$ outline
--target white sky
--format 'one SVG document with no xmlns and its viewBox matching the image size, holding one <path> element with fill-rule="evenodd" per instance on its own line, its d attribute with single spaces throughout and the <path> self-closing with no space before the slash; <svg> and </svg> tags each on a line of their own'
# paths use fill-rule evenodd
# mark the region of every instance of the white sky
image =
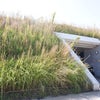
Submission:
<svg viewBox="0 0 100 100">
<path fill-rule="evenodd" d="M 13 15 L 14 14 L 19 13 L 21 15 L 33 16 L 34 18 L 38 18 L 43 16 L 45 18 L 51 17 L 51 16 L 55 11 L 56 13 L 55 21 L 57 22 L 64 23 L 73 24 L 81 26 L 87 26 L 94 27 L 92 26 L 99 27 L 100 29 L 100 11 L 99 13 L 100 9 L 100 0 L 0 0 L 0 12 L 2 12 L 4 11 L 5 13 Z"/>
</svg>

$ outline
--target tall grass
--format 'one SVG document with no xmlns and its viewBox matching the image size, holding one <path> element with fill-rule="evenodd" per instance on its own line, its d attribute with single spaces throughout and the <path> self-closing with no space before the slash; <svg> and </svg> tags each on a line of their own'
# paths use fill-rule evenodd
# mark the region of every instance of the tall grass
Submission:
<svg viewBox="0 0 100 100">
<path fill-rule="evenodd" d="M 7 92 L 32 90 L 34 91 L 34 94 L 38 89 L 38 94 L 41 95 L 48 95 L 52 94 L 52 95 L 67 92 L 65 93 L 74 92 L 78 92 L 82 90 L 83 89 L 88 89 L 88 83 L 84 71 L 70 56 L 67 49 L 53 33 L 54 29 L 53 23 L 47 22 L 40 22 L 34 21 L 28 18 L 20 19 L 22 18 L 15 18 L 0 16 L 0 85 L 1 93 Z M 59 90 L 62 89 L 62 91 Z"/>
<path fill-rule="evenodd" d="M 61 24 L 55 24 L 55 31 L 59 32 L 63 32 L 66 33 L 79 35 L 92 37 L 99 38 L 100 38 L 100 30 L 95 28 L 87 28 L 89 27 L 85 28 L 77 27 L 73 25 Z"/>
</svg>

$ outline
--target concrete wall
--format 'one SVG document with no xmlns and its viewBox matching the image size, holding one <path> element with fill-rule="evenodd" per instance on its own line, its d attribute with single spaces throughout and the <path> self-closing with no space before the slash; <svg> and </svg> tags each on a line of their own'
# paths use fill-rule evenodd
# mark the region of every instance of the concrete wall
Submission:
<svg viewBox="0 0 100 100">
<path fill-rule="evenodd" d="M 85 57 L 86 61 L 84 62 L 88 63 L 92 68 L 93 66 L 93 70 L 96 77 L 100 77 L 100 46 L 97 47 L 92 49 L 88 49 L 84 50 Z"/>
</svg>

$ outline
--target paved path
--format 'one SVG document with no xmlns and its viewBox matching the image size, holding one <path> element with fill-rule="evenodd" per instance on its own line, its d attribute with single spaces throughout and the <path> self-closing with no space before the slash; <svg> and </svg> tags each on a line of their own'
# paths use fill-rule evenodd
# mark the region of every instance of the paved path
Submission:
<svg viewBox="0 0 100 100">
<path fill-rule="evenodd" d="M 65 96 L 51 97 L 47 97 L 43 99 L 40 100 L 100 100 L 100 91 L 96 91 L 94 92 L 89 92 L 77 94 L 70 94 Z"/>
</svg>

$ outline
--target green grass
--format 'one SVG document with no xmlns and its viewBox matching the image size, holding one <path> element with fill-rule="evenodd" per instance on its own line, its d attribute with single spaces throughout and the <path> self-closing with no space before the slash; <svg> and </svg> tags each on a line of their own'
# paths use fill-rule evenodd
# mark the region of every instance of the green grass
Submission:
<svg viewBox="0 0 100 100">
<path fill-rule="evenodd" d="M 63 32 L 66 33 L 79 35 L 92 37 L 99 38 L 100 38 L 100 30 L 95 28 L 85 28 L 77 27 L 73 25 L 61 24 L 55 24 L 55 31 L 59 32 Z"/>
<path fill-rule="evenodd" d="M 83 69 L 70 57 L 68 49 L 64 47 L 64 46 L 60 41 L 53 33 L 54 29 L 54 25 L 52 21 L 50 22 L 33 21 L 32 19 L 26 18 L 22 19 L 18 17 L 17 18 L 0 16 L 0 83 L 1 95 L 1 99 L 3 99 L 3 93 L 7 92 L 24 91 L 32 90 L 34 95 L 36 93 L 40 96 L 54 95 L 70 93 L 74 92 L 75 93 L 85 90 L 88 90 L 89 86 L 89 84 L 86 77 Z"/>
</svg>

